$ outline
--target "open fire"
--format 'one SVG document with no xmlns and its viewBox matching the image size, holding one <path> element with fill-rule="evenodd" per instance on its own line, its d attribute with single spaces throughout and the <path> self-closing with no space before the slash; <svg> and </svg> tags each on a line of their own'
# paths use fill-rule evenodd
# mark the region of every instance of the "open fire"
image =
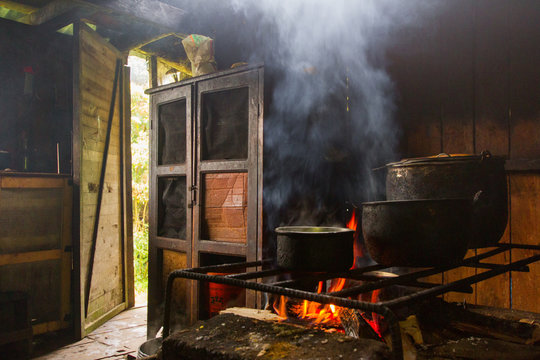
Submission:
<svg viewBox="0 0 540 360">
<path fill-rule="evenodd" d="M 285 296 L 280 296 L 275 298 L 273 308 L 283 321 L 294 319 L 299 319 L 313 326 L 325 326 L 341 331 L 345 331 L 342 322 L 344 311 L 349 315 L 348 309 L 343 308 L 332 304 L 323 304 L 312 301 L 304 300 L 300 303 Z M 350 219 L 347 223 L 346 227 L 355 231 L 354 238 L 354 262 L 351 269 L 357 268 L 359 263 L 364 261 L 365 252 L 360 244 L 358 226 L 358 217 L 355 209 Z M 335 292 L 340 291 L 354 285 L 358 285 L 358 282 L 342 278 L 337 278 L 326 281 L 319 281 L 316 290 L 317 294 Z M 381 317 L 374 313 L 370 315 L 363 312 L 358 312 L 366 324 L 368 324 L 381 339 L 383 338 L 381 326 Z M 357 295 L 356 300 L 375 303 L 378 302 L 380 290 L 375 290 L 370 293 Z"/>
</svg>

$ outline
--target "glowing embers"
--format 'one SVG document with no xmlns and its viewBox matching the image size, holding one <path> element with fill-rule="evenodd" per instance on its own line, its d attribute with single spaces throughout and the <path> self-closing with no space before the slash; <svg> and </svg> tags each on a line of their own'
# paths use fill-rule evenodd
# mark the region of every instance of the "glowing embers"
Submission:
<svg viewBox="0 0 540 360">
<path fill-rule="evenodd" d="M 376 338 L 382 338 L 382 318 L 376 314 L 371 314 L 334 305 L 335 304 L 323 304 L 311 301 L 289 298 L 284 296 L 280 296 L 275 299 L 273 306 L 275 312 L 281 317 L 282 321 L 298 322 L 304 325 L 317 327 L 329 331 L 339 331 L 355 337 L 359 334 L 366 333 L 358 327 L 369 327 L 372 333 L 374 333 Z M 327 293 L 339 291 L 359 282 L 349 280 L 342 278 L 338 278 L 326 281 L 320 281 L 317 286 L 317 293 Z M 379 289 L 370 293 L 358 297 L 357 300 L 370 302 L 377 302 L 379 297 Z"/>
</svg>

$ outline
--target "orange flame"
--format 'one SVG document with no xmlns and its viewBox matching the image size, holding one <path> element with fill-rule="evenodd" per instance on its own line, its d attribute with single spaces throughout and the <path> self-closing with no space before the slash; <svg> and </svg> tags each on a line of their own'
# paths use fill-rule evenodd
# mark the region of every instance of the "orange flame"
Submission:
<svg viewBox="0 0 540 360">
<path fill-rule="evenodd" d="M 349 221 L 347 222 L 346 227 L 355 231 L 354 236 L 354 242 L 353 249 L 354 259 L 353 264 L 351 268 L 352 269 L 356 268 L 359 260 L 364 257 L 364 252 L 360 245 L 359 239 L 358 222 L 357 210 L 355 208 Z"/>
<path fill-rule="evenodd" d="M 325 305 L 315 302 L 304 300 L 301 305 L 293 305 L 289 304 L 288 297 L 281 296 L 275 300 L 273 305 L 275 312 L 283 319 L 288 319 L 287 309 L 299 318 L 308 320 L 315 324 L 341 323 L 339 319 L 342 308 L 333 304 L 327 304 Z M 364 256 L 363 251 L 359 244 L 359 232 L 357 231 L 358 223 L 357 211 L 354 210 L 350 219 L 347 223 L 346 227 L 355 231 L 354 238 L 354 262 L 351 269 L 356 268 L 357 260 Z M 372 319 L 365 314 L 361 314 L 365 321 L 373 328 L 375 332 L 381 336 L 380 318 L 376 314 L 372 314 Z M 337 278 L 331 280 L 328 288 L 328 292 L 341 291 L 345 286 L 348 279 L 342 278 Z M 380 290 L 374 290 L 371 296 L 371 302 L 377 302 Z M 317 293 L 322 293 L 326 282 L 320 281 L 317 287 Z"/>
</svg>

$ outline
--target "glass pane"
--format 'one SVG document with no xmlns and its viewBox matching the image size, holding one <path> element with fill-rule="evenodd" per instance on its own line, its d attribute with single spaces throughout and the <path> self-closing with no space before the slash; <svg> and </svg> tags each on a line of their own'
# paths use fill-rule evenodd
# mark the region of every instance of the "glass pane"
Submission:
<svg viewBox="0 0 540 360">
<path fill-rule="evenodd" d="M 248 154 L 249 102 L 249 89 L 247 87 L 237 89 L 203 94 L 202 99 L 202 128 L 201 132 L 202 160 L 247 159 Z"/>
<path fill-rule="evenodd" d="M 177 164 L 181 164 L 185 163 L 186 157 L 186 100 L 182 99 L 177 101 L 165 104 L 159 106 L 158 160 L 158 165 Z"/>
<path fill-rule="evenodd" d="M 170 177 L 168 178 L 160 178 L 158 188 L 159 194 L 158 223 L 158 236 L 171 238 L 186 239 L 186 203 L 187 199 L 186 192 L 186 177 Z"/>
</svg>

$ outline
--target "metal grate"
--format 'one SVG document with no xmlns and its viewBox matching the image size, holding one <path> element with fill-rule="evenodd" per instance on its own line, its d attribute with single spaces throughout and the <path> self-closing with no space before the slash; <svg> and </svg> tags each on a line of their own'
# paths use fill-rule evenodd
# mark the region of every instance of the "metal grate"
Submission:
<svg viewBox="0 0 540 360">
<path fill-rule="evenodd" d="M 530 271 L 527 265 L 540 260 L 540 246 L 511 244 L 500 244 L 493 249 L 482 254 L 470 257 L 455 265 L 430 268 L 417 268 L 403 275 L 388 277 L 377 276 L 372 273 L 389 267 L 381 265 L 374 265 L 342 272 L 330 273 L 295 273 L 291 271 L 277 268 L 262 269 L 274 265 L 274 260 L 267 260 L 210 266 L 189 269 L 175 270 L 169 274 L 166 291 L 163 335 L 168 337 L 170 329 L 171 288 L 175 279 L 180 278 L 226 284 L 262 292 L 321 303 L 334 305 L 379 314 L 388 322 L 392 345 L 392 351 L 396 359 L 402 359 L 402 343 L 396 310 L 451 291 L 472 292 L 471 285 L 510 271 Z M 347 288 L 340 291 L 321 293 L 300 290 L 295 287 L 306 281 L 325 281 L 335 278 L 344 278 L 354 280 L 363 280 L 364 284 Z M 390 300 L 373 303 L 350 299 L 361 294 L 388 287 L 394 285 L 411 287 L 411 293 Z M 436 284 L 420 281 L 419 279 L 461 267 L 476 267 L 487 271 L 445 284 Z M 513 249 L 531 250 L 536 254 L 504 265 L 495 264 L 482 261 L 499 254 L 510 251 Z M 264 284 L 261 279 L 283 274 L 291 274 L 295 279 Z M 229 275 L 208 275 L 207 272 L 223 272 L 246 271 Z"/>
</svg>

